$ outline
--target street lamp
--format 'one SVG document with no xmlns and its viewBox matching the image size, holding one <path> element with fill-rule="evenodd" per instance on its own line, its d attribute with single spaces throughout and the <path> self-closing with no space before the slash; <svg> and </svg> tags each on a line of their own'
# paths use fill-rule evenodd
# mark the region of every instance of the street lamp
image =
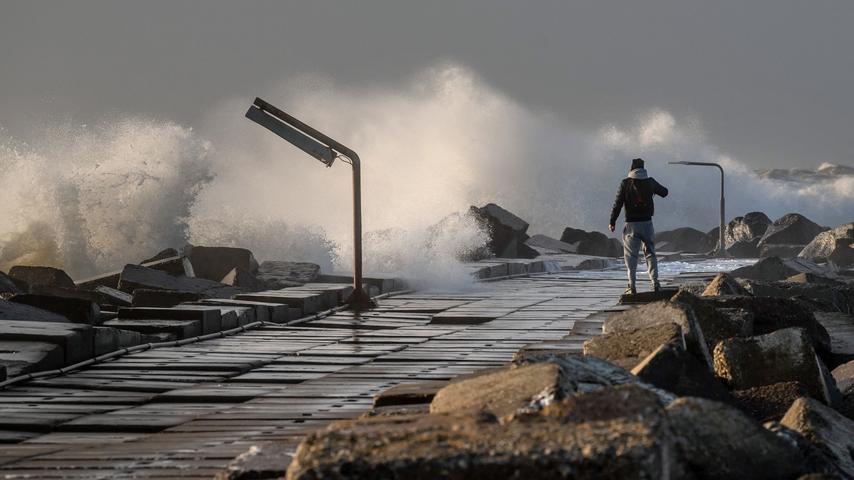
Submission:
<svg viewBox="0 0 854 480">
<path fill-rule="evenodd" d="M 318 160 L 330 168 L 336 158 L 341 158 L 353 167 L 354 266 L 353 292 L 345 302 L 358 311 L 375 305 L 363 288 L 362 271 L 362 248 L 360 160 L 356 152 L 297 119 L 263 100 L 257 97 L 246 113 L 246 117 L 271 131 Z"/>
<path fill-rule="evenodd" d="M 725 257 L 726 253 L 724 240 L 725 230 L 725 207 L 724 184 L 724 171 L 721 165 L 717 163 L 707 162 L 675 161 L 677 162 L 668 162 L 669 164 L 678 165 L 709 166 L 715 167 L 719 169 L 721 175 L 720 192 L 720 216 L 719 239 L 719 245 L 718 256 Z"/>
</svg>

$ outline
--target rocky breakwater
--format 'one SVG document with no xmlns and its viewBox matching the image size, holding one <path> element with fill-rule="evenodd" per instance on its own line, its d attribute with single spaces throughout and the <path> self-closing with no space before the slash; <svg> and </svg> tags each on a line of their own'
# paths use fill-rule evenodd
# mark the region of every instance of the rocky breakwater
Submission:
<svg viewBox="0 0 854 480">
<path fill-rule="evenodd" d="M 681 289 L 670 299 L 642 305 L 612 314 L 604 322 L 602 335 L 586 340 L 582 354 L 523 347 L 512 364 L 503 368 L 457 379 L 445 385 L 428 384 L 397 387 L 377 397 L 376 410 L 359 419 L 337 422 L 309 435 L 300 445 L 286 474 L 289 479 L 447 478 L 700 479 L 741 478 L 769 479 L 854 478 L 854 366 L 850 341 L 854 333 L 854 318 L 836 309 L 833 323 L 824 316 L 836 308 L 821 291 L 853 292 L 854 287 L 825 266 L 812 264 L 812 271 L 795 273 L 796 279 L 774 281 L 807 286 L 811 299 L 800 289 L 789 295 L 765 296 L 757 293 L 755 281 L 721 273 L 704 287 L 702 296 Z"/>
<path fill-rule="evenodd" d="M 352 289 L 348 283 L 318 283 L 319 267 L 311 263 L 280 261 L 258 263 L 251 251 L 242 248 L 189 245 L 180 250 L 167 249 L 144 261 L 126 265 L 122 270 L 76 281 L 60 269 L 42 266 L 13 266 L 8 274 L 0 273 L 0 382 L 7 378 L 65 367 L 113 351 L 146 343 L 176 340 L 228 330 L 257 321 L 284 322 L 337 305 Z"/>
</svg>

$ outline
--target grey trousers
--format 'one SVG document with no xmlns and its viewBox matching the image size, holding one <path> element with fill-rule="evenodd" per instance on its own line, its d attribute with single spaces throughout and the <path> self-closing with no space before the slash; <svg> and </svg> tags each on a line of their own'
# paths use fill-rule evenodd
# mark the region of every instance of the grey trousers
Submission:
<svg viewBox="0 0 854 480">
<path fill-rule="evenodd" d="M 647 264 L 647 269 L 650 280 L 654 286 L 658 281 L 658 266 L 655 251 L 654 229 L 652 221 L 645 221 L 643 222 L 626 222 L 623 232 L 623 237 L 624 257 L 628 272 L 629 285 L 634 287 L 636 283 L 636 275 L 639 251 L 642 246 Z"/>
</svg>

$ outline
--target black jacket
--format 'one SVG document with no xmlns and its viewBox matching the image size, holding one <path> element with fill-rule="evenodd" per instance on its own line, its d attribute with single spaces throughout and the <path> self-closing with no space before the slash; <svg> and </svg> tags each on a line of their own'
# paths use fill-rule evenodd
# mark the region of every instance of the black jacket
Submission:
<svg viewBox="0 0 854 480">
<path fill-rule="evenodd" d="M 668 190 L 653 178 L 646 176 L 645 170 L 640 169 L 643 171 L 624 179 L 619 186 L 611 212 L 610 225 L 614 225 L 621 211 L 625 206 L 625 222 L 631 222 L 651 221 L 654 211 L 653 194 L 663 197 L 668 196 Z"/>
</svg>

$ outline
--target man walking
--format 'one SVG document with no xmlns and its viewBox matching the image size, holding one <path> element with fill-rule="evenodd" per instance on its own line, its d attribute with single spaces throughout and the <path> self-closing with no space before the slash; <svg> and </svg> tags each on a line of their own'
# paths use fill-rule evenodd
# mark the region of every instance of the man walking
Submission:
<svg viewBox="0 0 854 480">
<path fill-rule="evenodd" d="M 653 195 L 664 197 L 668 196 L 668 190 L 653 178 L 649 177 L 644 167 L 644 160 L 637 158 L 632 160 L 630 170 L 627 178 L 623 179 L 620 185 L 612 208 L 609 225 L 609 230 L 614 233 L 616 221 L 625 206 L 625 226 L 623 230 L 623 237 L 624 257 L 628 272 L 629 285 L 625 293 L 636 294 L 636 277 L 639 249 L 643 246 L 649 277 L 655 291 L 659 290 L 657 258 L 655 252 L 654 230 L 652 220 L 654 212 Z"/>
</svg>

